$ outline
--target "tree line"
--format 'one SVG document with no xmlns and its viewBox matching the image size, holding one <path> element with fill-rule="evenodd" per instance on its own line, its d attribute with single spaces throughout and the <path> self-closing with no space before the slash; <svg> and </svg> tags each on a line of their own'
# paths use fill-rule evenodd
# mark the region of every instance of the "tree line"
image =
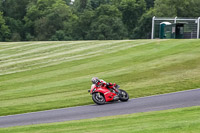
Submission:
<svg viewBox="0 0 200 133">
<path fill-rule="evenodd" d="M 71 0 L 1 0 L 0 5 L 0 41 L 45 41 L 49 40 L 53 41 L 72 40 L 108 40 L 131 39 L 137 39 L 150 38 L 151 30 L 151 22 L 153 16 L 162 17 L 173 17 L 177 16 L 182 17 L 200 17 L 200 0 L 76 0 L 72 3 Z"/>
</svg>

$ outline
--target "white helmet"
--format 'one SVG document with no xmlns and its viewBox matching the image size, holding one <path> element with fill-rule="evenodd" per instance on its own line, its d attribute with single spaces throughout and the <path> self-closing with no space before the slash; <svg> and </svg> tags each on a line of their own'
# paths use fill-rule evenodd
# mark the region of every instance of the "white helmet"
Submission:
<svg viewBox="0 0 200 133">
<path fill-rule="evenodd" d="M 94 84 L 96 84 L 101 81 L 97 78 L 99 77 L 93 77 L 91 80 L 91 82 Z"/>
</svg>

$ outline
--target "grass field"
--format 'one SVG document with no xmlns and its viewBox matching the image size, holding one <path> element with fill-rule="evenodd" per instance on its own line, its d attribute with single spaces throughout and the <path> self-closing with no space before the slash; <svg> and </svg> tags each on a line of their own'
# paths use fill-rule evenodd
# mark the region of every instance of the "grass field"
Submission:
<svg viewBox="0 0 200 133">
<path fill-rule="evenodd" d="M 90 79 L 94 76 L 101 78 L 108 82 L 116 82 L 129 93 L 131 98 L 153 95 L 190 89 L 199 88 L 200 86 L 200 40 L 123 40 L 119 41 L 80 41 L 58 42 L 12 42 L 4 43 L 0 42 L 0 116 L 5 115 L 52 109 L 90 104 L 93 104 L 91 97 L 87 92 L 91 84 Z"/>
<path fill-rule="evenodd" d="M 143 113 L 131 114 L 127 115 L 113 116 L 99 118 L 82 120 L 73 121 L 56 123 L 36 125 L 27 126 L 23 126 L 7 128 L 0 128 L 0 133 L 27 133 L 25 132 L 32 133 L 74 133 L 112 133 L 110 132 L 120 133 L 124 132 L 125 133 L 199 133 L 200 129 L 200 106 L 196 106 L 198 107 L 193 107 L 178 109 L 162 111 Z"/>
</svg>

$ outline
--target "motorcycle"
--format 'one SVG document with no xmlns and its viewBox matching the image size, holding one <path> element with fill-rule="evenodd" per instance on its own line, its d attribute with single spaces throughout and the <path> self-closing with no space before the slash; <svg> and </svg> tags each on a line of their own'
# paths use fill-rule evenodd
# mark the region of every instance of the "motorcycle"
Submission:
<svg viewBox="0 0 200 133">
<path fill-rule="evenodd" d="M 119 100 L 123 102 L 124 102 L 128 101 L 129 97 L 128 93 L 125 91 L 121 89 L 119 89 L 120 86 L 118 85 L 114 86 L 114 89 L 108 89 L 104 86 L 97 86 L 93 84 L 91 87 L 91 89 L 87 91 L 92 95 L 92 99 L 96 104 L 101 105 L 105 104 L 107 102 L 117 101 Z"/>
</svg>

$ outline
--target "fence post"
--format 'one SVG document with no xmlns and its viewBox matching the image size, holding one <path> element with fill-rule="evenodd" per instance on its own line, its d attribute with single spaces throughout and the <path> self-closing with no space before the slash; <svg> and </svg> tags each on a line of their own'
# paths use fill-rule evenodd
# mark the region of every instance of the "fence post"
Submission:
<svg viewBox="0 0 200 133">
<path fill-rule="evenodd" d="M 177 19 L 177 15 L 174 20 L 174 23 L 176 23 Z"/>
<path fill-rule="evenodd" d="M 197 20 L 197 39 L 199 39 L 200 26 L 200 16 Z"/>
<path fill-rule="evenodd" d="M 152 30 L 151 39 L 154 39 L 154 25 L 155 15 L 152 19 Z"/>
</svg>

